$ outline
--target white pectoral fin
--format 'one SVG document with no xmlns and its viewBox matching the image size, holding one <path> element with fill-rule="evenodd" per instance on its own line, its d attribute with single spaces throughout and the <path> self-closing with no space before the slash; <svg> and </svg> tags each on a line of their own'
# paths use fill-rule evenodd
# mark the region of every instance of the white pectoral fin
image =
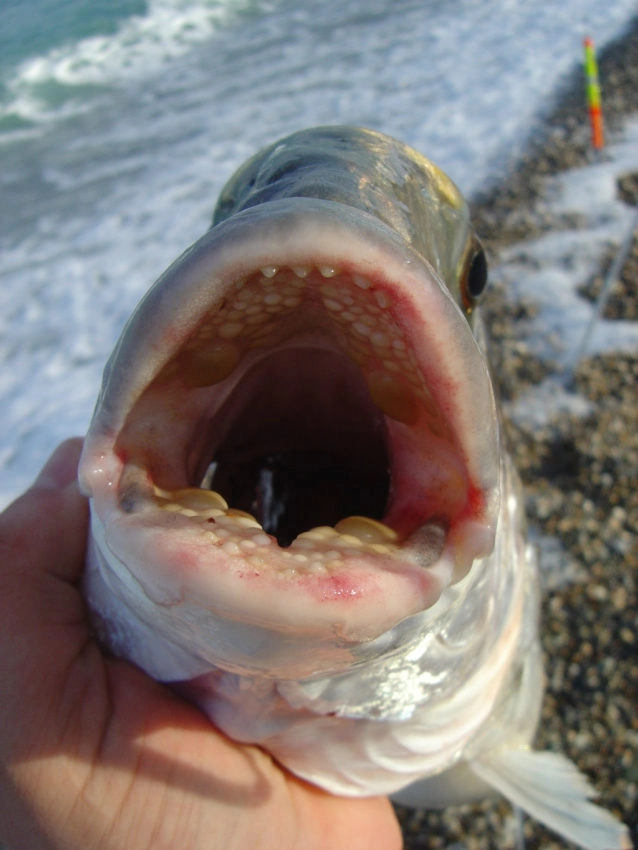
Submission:
<svg viewBox="0 0 638 850">
<path fill-rule="evenodd" d="M 548 751 L 540 752 L 523 747 L 493 752 L 470 762 L 473 772 L 532 817 L 569 840 L 588 850 L 631 850 L 632 846 L 627 828 L 609 813 L 588 800 L 597 794 L 588 781 L 566 757 Z"/>
</svg>

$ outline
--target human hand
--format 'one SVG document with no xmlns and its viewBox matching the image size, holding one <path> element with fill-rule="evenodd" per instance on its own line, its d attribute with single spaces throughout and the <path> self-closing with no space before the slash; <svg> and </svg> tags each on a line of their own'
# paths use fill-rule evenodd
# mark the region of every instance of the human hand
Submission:
<svg viewBox="0 0 638 850">
<path fill-rule="evenodd" d="M 0 838 L 14 850 L 111 850 L 248 850 L 397 850 L 402 845 L 397 823 L 387 799 L 352 800 L 330 796 L 291 776 L 258 747 L 238 745 L 228 740 L 196 709 L 128 663 L 105 656 L 93 638 L 80 590 L 87 528 L 87 505 L 75 482 L 81 440 L 69 440 L 57 449 L 32 487 L 0 516 Z"/>
</svg>

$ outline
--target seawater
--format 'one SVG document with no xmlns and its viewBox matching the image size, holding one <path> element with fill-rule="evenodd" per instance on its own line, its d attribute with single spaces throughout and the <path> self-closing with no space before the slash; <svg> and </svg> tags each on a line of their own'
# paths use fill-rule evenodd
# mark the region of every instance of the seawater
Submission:
<svg viewBox="0 0 638 850">
<path fill-rule="evenodd" d="M 25 94 L 30 87 L 34 107 L 39 100 L 42 109 L 56 109 L 71 92 L 52 73 L 37 73 L 38 59 L 43 72 L 48 58 L 50 68 L 55 59 L 55 51 L 60 59 L 64 52 L 70 53 L 79 43 L 91 38 L 113 38 L 118 32 L 123 20 L 132 15 L 144 15 L 147 11 L 145 0 L 41 0 L 15 1 L 0 4 L 0 133 L 30 126 L 26 105 L 16 102 L 21 92 Z"/>
</svg>

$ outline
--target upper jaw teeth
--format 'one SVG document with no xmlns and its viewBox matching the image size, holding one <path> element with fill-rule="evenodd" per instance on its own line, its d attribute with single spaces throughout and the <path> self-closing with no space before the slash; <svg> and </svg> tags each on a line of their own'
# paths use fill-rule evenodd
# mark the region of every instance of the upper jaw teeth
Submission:
<svg viewBox="0 0 638 850">
<path fill-rule="evenodd" d="M 322 264 L 318 266 L 288 267 L 265 265 L 253 273 L 242 277 L 227 287 L 223 303 L 214 305 L 200 320 L 197 327 L 158 378 L 169 382 L 176 378 L 189 388 L 219 388 L 229 377 L 233 380 L 266 352 L 271 352 L 318 332 L 359 368 L 374 403 L 389 419 L 413 426 L 422 412 L 428 428 L 439 436 L 449 436 L 446 420 L 424 380 L 415 352 L 407 342 L 393 315 L 393 296 L 390 291 L 362 274 L 340 270 L 336 265 Z"/>
</svg>

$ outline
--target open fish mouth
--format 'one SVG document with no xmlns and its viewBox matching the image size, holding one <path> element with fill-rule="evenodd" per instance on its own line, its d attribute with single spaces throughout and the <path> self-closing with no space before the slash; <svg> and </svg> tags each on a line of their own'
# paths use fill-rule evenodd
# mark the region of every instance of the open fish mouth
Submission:
<svg viewBox="0 0 638 850">
<path fill-rule="evenodd" d="M 433 606 L 445 588 L 459 580 L 494 544 L 499 478 L 496 418 L 489 374 L 467 319 L 430 263 L 381 221 L 364 212 L 317 198 L 274 200 L 240 212 L 207 233 L 160 278 L 133 315 L 109 364 L 79 471 L 84 490 L 92 496 L 93 533 L 104 558 L 125 569 L 154 604 L 172 608 L 194 606 L 224 620 L 290 635 L 296 632 L 350 645 L 373 640 L 411 615 Z"/>
</svg>

